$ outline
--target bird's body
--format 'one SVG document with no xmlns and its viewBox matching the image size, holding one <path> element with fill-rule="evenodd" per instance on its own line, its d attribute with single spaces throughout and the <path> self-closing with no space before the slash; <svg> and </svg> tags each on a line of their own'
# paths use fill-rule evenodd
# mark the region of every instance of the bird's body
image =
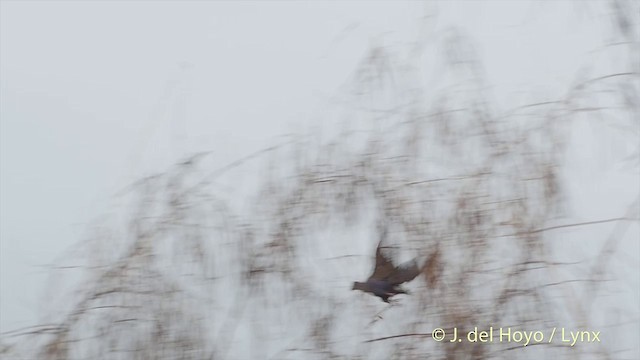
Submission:
<svg viewBox="0 0 640 360">
<path fill-rule="evenodd" d="M 359 290 L 371 293 L 376 296 L 380 297 L 383 301 L 388 302 L 389 298 L 395 295 L 400 294 L 404 294 L 408 293 L 397 285 L 394 285 L 382 280 L 370 279 L 368 281 L 363 283 L 359 282 L 354 282 L 353 290 Z"/>
<path fill-rule="evenodd" d="M 420 270 L 415 260 L 399 266 L 394 266 L 392 262 L 382 253 L 382 239 L 376 248 L 376 261 L 373 273 L 366 282 L 354 282 L 352 290 L 359 290 L 370 293 L 381 298 L 383 301 L 388 303 L 391 297 L 398 294 L 406 294 L 407 292 L 400 287 L 401 284 L 412 280 L 420 274 Z M 385 230 L 382 237 L 387 235 Z"/>
</svg>

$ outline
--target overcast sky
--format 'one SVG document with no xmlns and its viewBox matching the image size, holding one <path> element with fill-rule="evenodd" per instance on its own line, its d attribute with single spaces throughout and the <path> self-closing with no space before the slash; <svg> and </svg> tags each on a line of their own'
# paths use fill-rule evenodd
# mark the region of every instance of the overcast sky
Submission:
<svg viewBox="0 0 640 360">
<path fill-rule="evenodd" d="M 0 330 L 4 331 L 36 323 L 47 269 L 41 268 L 83 237 L 88 223 L 109 209 L 109 201 L 119 189 L 138 178 L 160 170 L 192 152 L 213 151 L 212 157 L 222 165 L 279 141 L 281 135 L 310 128 L 321 119 L 323 106 L 340 88 L 371 45 L 383 46 L 413 41 L 422 33 L 427 40 L 440 41 L 439 35 L 458 27 L 472 38 L 483 63 L 489 91 L 499 106 L 506 109 L 523 89 L 542 102 L 562 95 L 592 51 L 607 39 L 600 25 L 607 21 L 600 7 L 568 2 L 550 4 L 538 1 L 454 2 L 444 4 L 413 2 L 189 2 L 165 1 L 114 2 L 2 1 L 1 6 L 0 211 Z M 617 217 L 615 202 L 630 198 L 628 189 L 615 186 L 606 179 L 576 189 L 611 188 L 608 207 L 586 215 Z M 608 161 L 597 148 L 574 166 L 579 176 L 598 174 L 591 154 L 600 165 Z M 580 150 L 589 148 L 596 135 L 584 128 L 585 135 L 575 140 Z M 437 69 L 434 52 L 443 47 L 427 46 L 422 56 Z M 438 79 L 436 69 L 424 77 Z"/>
</svg>

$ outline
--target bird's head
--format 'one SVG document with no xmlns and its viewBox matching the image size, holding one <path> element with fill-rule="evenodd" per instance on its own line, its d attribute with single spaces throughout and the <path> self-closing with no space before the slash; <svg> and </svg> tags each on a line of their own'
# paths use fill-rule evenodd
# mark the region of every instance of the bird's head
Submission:
<svg viewBox="0 0 640 360">
<path fill-rule="evenodd" d="M 366 291 L 367 287 L 366 288 L 366 283 L 356 282 L 354 282 L 352 288 L 352 290 L 357 290 Z"/>
</svg>

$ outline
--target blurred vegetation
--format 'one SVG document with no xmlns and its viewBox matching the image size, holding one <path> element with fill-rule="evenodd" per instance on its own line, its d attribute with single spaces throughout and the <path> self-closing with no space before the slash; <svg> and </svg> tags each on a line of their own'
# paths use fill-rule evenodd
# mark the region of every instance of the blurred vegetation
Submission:
<svg viewBox="0 0 640 360">
<path fill-rule="evenodd" d="M 436 91 L 421 82 L 419 57 L 401 56 L 391 48 L 371 47 L 328 115 L 340 125 L 331 129 L 292 136 L 287 143 L 256 153 L 218 170 L 207 167 L 207 154 L 198 154 L 158 175 L 139 180 L 116 197 L 123 210 L 98 221 L 86 239 L 64 256 L 65 267 L 52 269 L 49 298 L 52 311 L 43 325 L 3 335 L 3 358 L 74 359 L 315 359 L 458 359 L 587 357 L 612 358 L 618 350 L 607 346 L 570 348 L 553 344 L 524 348 L 513 343 L 451 345 L 430 340 L 430 331 L 437 327 L 471 330 L 476 326 L 502 326 L 525 330 L 548 330 L 555 326 L 588 326 L 590 300 L 570 296 L 577 283 L 595 292 L 607 275 L 610 247 L 589 268 L 589 274 L 564 271 L 577 264 L 557 261 L 546 233 L 560 227 L 589 224 L 550 225 L 563 214 L 565 146 L 573 117 L 586 113 L 636 132 L 629 135 L 638 139 L 638 24 L 633 22 L 631 2 L 612 1 L 612 21 L 615 37 L 627 51 L 627 59 L 618 58 L 616 71 L 578 78 L 562 98 L 542 103 L 523 104 L 505 112 L 495 110 L 482 71 L 482 61 L 474 51 L 471 40 L 457 30 L 445 36 L 441 50 L 450 84 Z M 427 263 L 423 275 L 409 285 L 413 293 L 392 306 L 349 290 L 351 281 L 361 279 L 372 264 L 380 223 L 388 224 L 398 255 L 414 254 Z M 232 198 L 218 180 L 253 173 L 245 198 Z M 615 239 L 622 237 L 639 203 L 631 199 L 630 208 L 615 219 L 593 219 L 617 223 Z M 68 279 L 66 266 L 85 270 Z M 625 160 L 637 168 L 640 157 L 636 154 Z"/>
</svg>

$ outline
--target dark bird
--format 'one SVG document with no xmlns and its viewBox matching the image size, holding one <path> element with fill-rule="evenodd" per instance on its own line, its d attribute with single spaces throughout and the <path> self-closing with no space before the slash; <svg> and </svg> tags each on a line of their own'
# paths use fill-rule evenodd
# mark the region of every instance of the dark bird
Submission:
<svg viewBox="0 0 640 360">
<path fill-rule="evenodd" d="M 407 294 L 407 291 L 403 289 L 399 286 L 403 283 L 411 281 L 419 275 L 421 271 L 415 259 L 399 266 L 394 266 L 391 260 L 386 257 L 382 252 L 382 239 L 376 248 L 376 261 L 373 273 L 364 283 L 360 282 L 354 282 L 352 290 L 359 290 L 370 293 L 381 298 L 385 302 L 389 303 L 389 299 L 395 295 L 400 294 Z M 385 237 L 387 231 L 384 231 L 383 238 Z"/>
</svg>

